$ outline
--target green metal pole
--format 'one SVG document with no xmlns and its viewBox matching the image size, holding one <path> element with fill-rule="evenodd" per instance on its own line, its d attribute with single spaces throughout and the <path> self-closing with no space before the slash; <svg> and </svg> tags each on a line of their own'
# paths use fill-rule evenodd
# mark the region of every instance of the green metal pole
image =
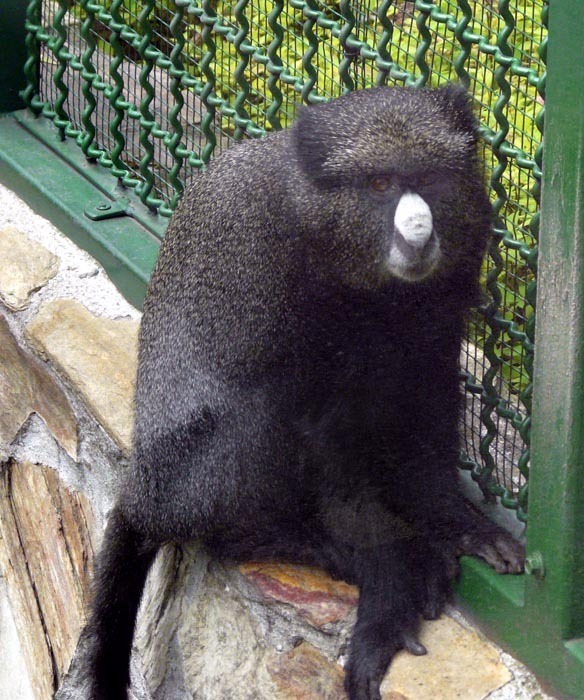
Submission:
<svg viewBox="0 0 584 700">
<path fill-rule="evenodd" d="M 22 0 L 1 0 L 0 5 L 0 113 L 21 109 L 25 106 L 19 93 L 26 85 L 24 66 L 27 56 L 25 41 L 26 36 L 25 25 L 27 3 Z"/>
<path fill-rule="evenodd" d="M 530 477 L 530 508 L 527 534 L 529 562 L 534 575 L 529 577 L 526 590 L 526 616 L 538 615 L 543 636 L 569 641 L 584 636 L 584 41 L 584 14 L 581 0 L 564 0 L 550 3 L 549 14 L 548 73 L 546 88 L 541 231 L 539 255 L 535 355 L 535 389 L 533 405 L 532 462 Z"/>
</svg>

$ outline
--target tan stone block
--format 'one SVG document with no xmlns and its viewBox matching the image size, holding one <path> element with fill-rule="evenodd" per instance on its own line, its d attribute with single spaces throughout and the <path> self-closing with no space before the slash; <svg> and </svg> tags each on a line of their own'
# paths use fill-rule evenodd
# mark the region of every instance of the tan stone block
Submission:
<svg viewBox="0 0 584 700">
<path fill-rule="evenodd" d="M 285 603 L 294 607 L 300 616 L 316 627 L 321 628 L 325 625 L 343 620 L 358 602 L 358 589 L 342 581 L 335 581 L 322 571 L 313 567 L 273 563 L 246 563 L 239 567 L 240 572 L 258 587 L 265 599 Z"/>
<path fill-rule="evenodd" d="M 84 620 L 88 597 L 89 568 L 93 558 L 96 527 L 91 508 L 83 495 L 67 491 L 53 470 L 28 463 L 16 464 L 5 464 L 0 477 L 0 567 L 6 580 L 8 595 L 35 696 L 39 700 L 50 700 L 55 690 L 54 684 L 60 680 L 68 667 Z"/>
<path fill-rule="evenodd" d="M 259 673 L 265 652 L 265 644 L 257 621 L 235 590 L 231 589 L 211 571 L 205 576 L 203 585 L 195 596 L 187 596 L 179 600 L 178 623 L 175 636 L 177 644 L 172 653 L 178 653 L 179 664 L 185 675 L 189 695 L 207 700 L 275 700 L 273 693 L 267 691 Z M 157 633 L 155 642 L 161 638 Z"/>
<path fill-rule="evenodd" d="M 31 413 L 35 412 L 43 419 L 54 436 L 75 460 L 77 457 L 77 433 L 75 416 L 67 398 L 55 380 L 38 359 L 21 348 L 12 334 L 5 319 L 0 316 L 0 453 L 3 445 L 10 444 Z"/>
<path fill-rule="evenodd" d="M 477 633 L 462 626 L 449 617 L 443 617 L 438 620 L 424 623 L 419 640 L 427 647 L 428 654 L 424 656 L 415 656 L 403 651 L 397 654 L 382 685 L 382 700 L 393 700 L 397 697 L 404 700 L 481 700 L 510 680 L 512 675 L 502 662 L 498 651 L 489 643 L 481 639 Z"/>
<path fill-rule="evenodd" d="M 338 664 L 330 661 L 316 649 L 307 643 L 303 643 L 287 653 L 271 653 L 266 665 L 270 678 L 275 685 L 275 695 L 280 700 L 339 700 L 345 697 L 344 690 L 344 672 Z"/>
<path fill-rule="evenodd" d="M 60 299 L 44 304 L 27 328 L 27 337 L 32 346 L 44 357 L 48 358 L 55 366 L 80 393 L 92 413 L 123 450 L 130 451 L 133 421 L 133 399 L 137 361 L 137 342 L 139 322 L 135 320 L 114 320 L 93 315 L 82 304 L 72 299 Z"/>
<path fill-rule="evenodd" d="M 59 259 L 41 245 L 29 238 L 17 229 L 12 227 L 7 227 L 0 230 L 0 298 L 11 310 L 21 310 L 28 305 L 31 294 L 42 287 L 58 272 Z"/>
</svg>

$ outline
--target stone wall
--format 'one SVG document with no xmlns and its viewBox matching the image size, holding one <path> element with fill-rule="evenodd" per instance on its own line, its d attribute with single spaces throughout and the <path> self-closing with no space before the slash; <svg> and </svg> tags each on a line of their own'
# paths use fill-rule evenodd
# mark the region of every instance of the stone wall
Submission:
<svg viewBox="0 0 584 700">
<path fill-rule="evenodd" d="M 0 189 L 0 574 L 0 697 L 18 700 L 49 700 L 66 674 L 87 609 L 91 566 L 130 448 L 133 388 L 139 315 L 114 289 L 101 268 L 7 190 Z M 236 568 L 211 562 L 195 544 L 179 549 L 170 547 L 160 553 L 150 577 L 140 615 L 132 667 L 134 698 L 225 700 L 332 700 L 343 697 L 343 660 L 357 600 L 357 590 L 309 568 L 251 563 Z M 424 626 L 422 640 L 431 652 L 423 659 L 400 653 L 384 683 L 384 700 L 479 699 L 508 686 L 511 676 L 498 651 L 456 615 Z M 75 662 L 63 698 L 84 698 L 75 686 Z"/>
</svg>

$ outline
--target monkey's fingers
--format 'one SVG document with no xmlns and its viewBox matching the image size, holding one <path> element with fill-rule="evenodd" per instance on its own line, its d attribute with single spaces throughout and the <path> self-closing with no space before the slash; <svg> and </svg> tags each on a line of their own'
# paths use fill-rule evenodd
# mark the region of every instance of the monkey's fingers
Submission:
<svg viewBox="0 0 584 700">
<path fill-rule="evenodd" d="M 396 640 L 393 650 L 386 648 L 377 649 L 375 654 L 369 654 L 358 667 L 350 663 L 347 669 L 345 687 L 349 700 L 381 700 L 380 686 L 387 671 L 391 659 L 398 650 L 403 649 L 416 656 L 426 655 L 427 649 L 413 635 L 403 634 L 400 640 Z"/>
<path fill-rule="evenodd" d="M 350 663 L 346 670 L 345 685 L 345 689 L 349 700 L 381 700 L 380 686 L 390 661 L 378 649 L 378 653 L 373 657 L 363 658 L 360 664 Z"/>
<path fill-rule="evenodd" d="M 498 573 L 505 574 L 518 574 L 524 572 L 525 552 L 524 546 L 502 531 L 497 532 L 482 536 L 477 534 L 465 535 L 461 541 L 463 553 L 480 557 Z"/>
<path fill-rule="evenodd" d="M 418 656 L 427 654 L 427 650 L 425 646 L 419 642 L 416 638 L 408 636 L 404 636 L 403 644 L 403 648 L 413 655 Z"/>
</svg>

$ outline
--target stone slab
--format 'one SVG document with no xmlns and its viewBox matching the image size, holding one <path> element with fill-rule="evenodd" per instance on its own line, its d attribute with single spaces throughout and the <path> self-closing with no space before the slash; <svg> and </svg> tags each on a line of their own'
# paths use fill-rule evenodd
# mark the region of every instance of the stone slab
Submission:
<svg viewBox="0 0 584 700">
<path fill-rule="evenodd" d="M 302 643 L 291 651 L 280 654 L 273 652 L 269 655 L 266 666 L 271 679 L 275 686 L 275 697 L 281 700 L 337 700 L 345 697 L 344 690 L 344 673 L 340 666 L 330 661 L 314 647 L 307 643 Z"/>
<path fill-rule="evenodd" d="M 322 571 L 313 567 L 273 563 L 246 563 L 239 567 L 240 572 L 257 586 L 266 601 L 270 600 L 291 605 L 301 617 L 320 630 L 333 623 L 345 619 L 358 602 L 358 589 L 342 581 L 335 581 Z"/>
<path fill-rule="evenodd" d="M 21 347 L 11 332 L 6 320 L 0 314 L 0 407 L 0 456 L 6 453 L 8 447 L 33 411 L 45 421 L 51 432 L 71 457 L 76 460 L 78 447 L 76 419 L 68 399 L 56 380 L 36 357 Z"/>
<path fill-rule="evenodd" d="M 26 661 L 35 698 L 49 699 L 53 697 L 56 682 L 63 677 L 74 651 L 85 616 L 89 595 L 89 570 L 92 563 L 97 532 L 92 510 L 84 495 L 69 492 L 62 484 L 56 472 L 51 469 L 28 463 L 8 463 L 3 466 L 0 475 L 0 567 L 6 580 L 6 586 L 20 642 Z"/>
<path fill-rule="evenodd" d="M 484 640 L 474 631 L 462 626 L 451 618 L 444 616 L 438 620 L 424 623 L 419 640 L 426 646 L 428 653 L 424 656 L 415 656 L 403 651 L 397 654 L 381 687 L 383 700 L 470 700 L 482 700 L 512 679 L 512 675 L 503 663 L 496 648 Z"/>
<path fill-rule="evenodd" d="M 137 343 L 139 324 L 138 320 L 124 319 L 114 320 L 94 315 L 75 299 L 57 299 L 43 305 L 28 326 L 26 334 L 29 341 L 42 357 L 47 358 L 80 394 L 91 412 L 124 451 L 130 451 L 133 421 L 133 399 L 137 359 Z"/>
<path fill-rule="evenodd" d="M 6 306 L 15 311 L 25 309 L 29 303 L 31 294 L 45 285 L 57 273 L 59 266 L 59 259 L 38 243 L 32 240 L 16 228 L 8 226 L 0 230 L 0 298 Z"/>
<path fill-rule="evenodd" d="M 9 600 L 6 593 L 4 580 L 0 577 L 0 650 L 0 698 L 5 698 L 11 700 L 35 700 L 30 683 L 24 657 L 15 625 Z"/>
</svg>

